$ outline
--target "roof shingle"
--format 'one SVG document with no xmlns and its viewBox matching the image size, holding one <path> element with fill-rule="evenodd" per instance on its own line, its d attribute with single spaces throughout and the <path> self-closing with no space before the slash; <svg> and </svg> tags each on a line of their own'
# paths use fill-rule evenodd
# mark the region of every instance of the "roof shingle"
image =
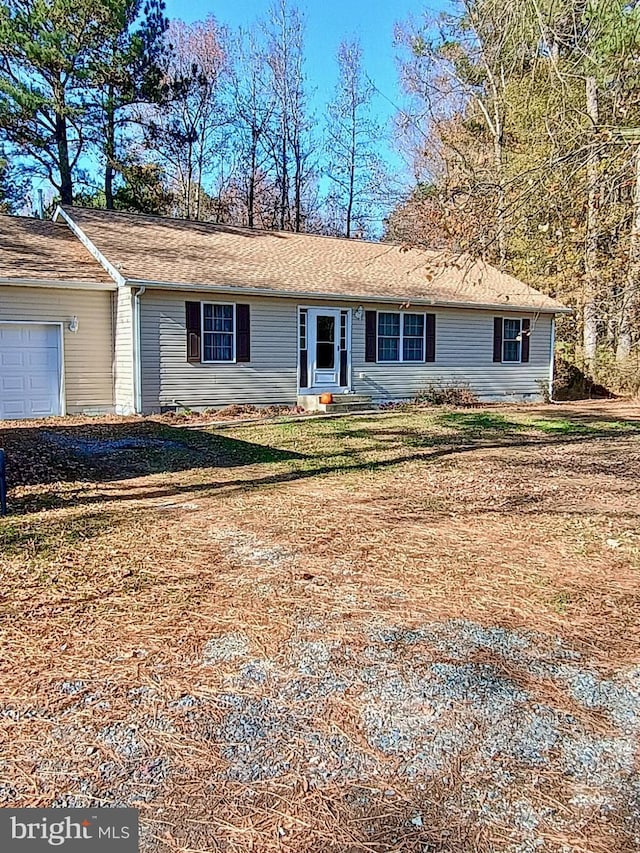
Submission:
<svg viewBox="0 0 640 853">
<path fill-rule="evenodd" d="M 41 280 L 104 283 L 113 284 L 112 279 L 72 233 L 66 224 L 31 218 L 0 215 L 0 280 Z"/>
<path fill-rule="evenodd" d="M 107 260 L 125 279 L 172 284 L 248 288 L 265 292 L 353 297 L 362 299 L 391 298 L 449 304 L 489 305 L 551 311 L 564 309 L 559 303 L 484 262 L 433 251 L 405 248 L 394 245 L 286 232 L 272 232 L 134 214 L 74 208 L 65 211 Z"/>
</svg>

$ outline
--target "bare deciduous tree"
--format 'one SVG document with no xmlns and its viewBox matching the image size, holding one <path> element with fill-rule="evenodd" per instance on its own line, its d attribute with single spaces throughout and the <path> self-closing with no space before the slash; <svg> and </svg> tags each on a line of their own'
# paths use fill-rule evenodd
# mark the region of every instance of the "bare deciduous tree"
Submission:
<svg viewBox="0 0 640 853">
<path fill-rule="evenodd" d="M 380 186 L 382 163 L 377 151 L 382 130 L 371 114 L 370 107 L 374 90 L 363 69 L 361 47 L 357 41 L 340 43 L 337 55 L 339 77 L 334 100 L 328 105 L 325 149 L 327 153 L 326 173 L 333 185 L 328 198 L 330 205 L 338 211 L 340 219 L 340 232 L 347 237 L 352 237 L 354 222 L 360 237 L 368 232 L 368 221 L 372 208 L 383 194 Z"/>
<path fill-rule="evenodd" d="M 146 116 L 148 149 L 155 155 L 168 171 L 177 196 L 181 200 L 179 213 L 181 217 L 200 219 L 203 212 L 203 192 L 210 168 L 215 159 L 220 142 L 220 135 L 229 123 L 221 97 L 221 77 L 225 71 L 226 57 L 222 42 L 222 32 L 215 19 L 209 16 L 205 21 L 187 25 L 180 21 L 171 21 L 167 36 L 172 46 L 172 54 L 166 86 L 168 92 L 166 105 Z"/>
</svg>

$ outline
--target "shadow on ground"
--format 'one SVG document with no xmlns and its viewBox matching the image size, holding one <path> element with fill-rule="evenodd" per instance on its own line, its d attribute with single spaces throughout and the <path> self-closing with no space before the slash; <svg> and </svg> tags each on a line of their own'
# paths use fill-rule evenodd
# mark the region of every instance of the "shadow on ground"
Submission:
<svg viewBox="0 0 640 853">
<path fill-rule="evenodd" d="M 27 427 L 7 427 L 0 429 L 0 445 L 7 453 L 7 478 L 9 487 L 81 481 L 103 482 L 126 479 L 160 473 L 166 473 L 213 467 L 227 468 L 262 463 L 271 463 L 304 458 L 300 454 L 221 435 L 166 426 L 160 423 L 147 421 L 126 423 L 90 423 L 70 426 L 54 425 Z"/>
</svg>

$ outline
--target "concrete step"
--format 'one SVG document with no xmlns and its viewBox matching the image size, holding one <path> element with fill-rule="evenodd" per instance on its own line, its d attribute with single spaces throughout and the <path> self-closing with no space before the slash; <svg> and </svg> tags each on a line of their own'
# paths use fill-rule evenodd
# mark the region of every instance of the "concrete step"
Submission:
<svg viewBox="0 0 640 853">
<path fill-rule="evenodd" d="M 351 411 L 362 411 L 368 409 L 375 408 L 369 395 L 347 394 L 333 394 L 333 403 L 327 404 L 320 403 L 320 394 L 314 394 L 312 395 L 299 395 L 297 399 L 298 404 L 308 411 L 332 412 L 337 413 Z"/>
<path fill-rule="evenodd" d="M 371 403 L 371 398 L 369 395 L 357 394 L 350 394 L 334 394 L 333 397 L 334 403 Z"/>
<path fill-rule="evenodd" d="M 335 402 L 331 404 L 319 404 L 319 410 L 324 412 L 333 414 L 371 411 L 375 406 L 370 402 L 347 403 Z"/>
</svg>

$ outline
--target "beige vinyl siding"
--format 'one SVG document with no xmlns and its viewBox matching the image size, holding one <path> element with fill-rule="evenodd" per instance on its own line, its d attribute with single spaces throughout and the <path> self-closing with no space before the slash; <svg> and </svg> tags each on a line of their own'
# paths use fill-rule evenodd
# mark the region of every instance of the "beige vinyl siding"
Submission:
<svg viewBox="0 0 640 853">
<path fill-rule="evenodd" d="M 294 403 L 297 395 L 298 306 L 312 304 L 285 298 L 241 298 L 236 301 L 251 305 L 251 362 L 246 364 L 189 364 L 186 360 L 186 328 L 185 301 L 199 298 L 194 293 L 148 289 L 141 298 L 141 328 L 143 411 L 148 412 L 163 407 L 213 407 L 245 402 L 260 405 Z M 540 399 L 540 382 L 548 383 L 551 323 L 550 315 L 512 314 L 516 317 L 530 316 L 532 323 L 530 361 L 526 364 L 493 364 L 493 319 L 497 312 L 460 309 L 416 309 L 436 313 L 436 362 L 428 364 L 378 364 L 365 362 L 365 319 L 352 319 L 352 390 L 379 400 L 408 399 L 429 384 L 439 382 L 467 383 L 478 396 L 488 399 Z M 210 295 L 205 302 L 232 302 L 230 295 Z M 393 310 L 394 306 L 379 304 L 365 304 L 364 309 Z M 325 307 L 354 309 L 354 304 L 336 301 Z"/>
<path fill-rule="evenodd" d="M 113 294 L 114 336 L 114 391 L 115 411 L 120 414 L 129 414 L 135 411 L 134 392 L 134 356 L 133 333 L 133 293 L 129 287 L 121 287 Z"/>
<path fill-rule="evenodd" d="M 186 324 L 185 301 L 199 298 L 192 294 L 148 289 L 140 299 L 141 313 L 140 324 L 141 332 L 143 411 L 148 412 L 161 407 L 214 407 L 244 402 L 259 405 L 295 403 L 297 392 L 297 302 L 285 299 L 237 299 L 238 303 L 249 304 L 251 312 L 251 361 L 247 363 L 188 364 L 186 360 Z M 230 297 L 212 295 L 203 301 L 230 302 Z"/>
<path fill-rule="evenodd" d="M 64 368 L 64 387 L 67 413 L 96 413 L 113 411 L 112 351 L 113 347 L 111 293 L 107 291 L 97 290 L 7 286 L 0 286 L 0 321 L 27 322 L 59 322 L 63 324 Z M 78 317 L 78 332 L 69 332 L 68 323 L 74 315 Z"/>
<path fill-rule="evenodd" d="M 376 400 L 399 400 L 411 397 L 429 384 L 448 383 L 465 383 L 479 397 L 486 400 L 503 399 L 540 399 L 542 395 L 541 382 L 548 386 L 551 342 L 551 316 L 489 311 L 458 309 L 426 309 L 415 307 L 410 309 L 417 312 L 426 311 L 436 314 L 436 359 L 434 363 L 424 364 L 403 363 L 399 364 L 365 362 L 365 320 L 353 320 L 352 335 L 352 389 L 358 393 L 369 394 Z M 524 364 L 493 363 L 493 329 L 495 316 L 531 319 L 530 360 Z M 369 310 L 391 311 L 391 307 L 371 304 L 364 306 Z"/>
</svg>

